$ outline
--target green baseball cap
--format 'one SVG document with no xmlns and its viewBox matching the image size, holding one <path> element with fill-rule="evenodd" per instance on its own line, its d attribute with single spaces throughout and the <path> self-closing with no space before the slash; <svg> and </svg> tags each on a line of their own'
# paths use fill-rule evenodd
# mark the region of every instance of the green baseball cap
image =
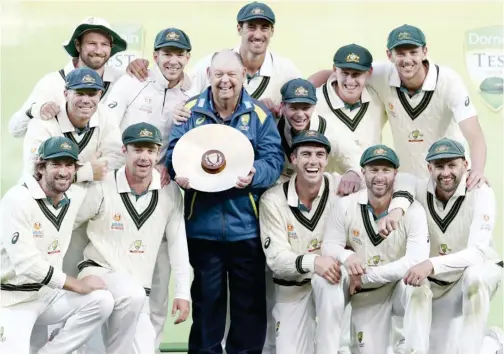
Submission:
<svg viewBox="0 0 504 354">
<path fill-rule="evenodd" d="M 383 160 L 390 162 L 396 170 L 400 166 L 399 159 L 397 155 L 394 150 L 383 144 L 378 144 L 380 145 L 375 145 L 368 148 L 362 154 L 360 162 L 360 166 L 363 167 L 368 164 L 374 161 Z"/>
<path fill-rule="evenodd" d="M 163 30 L 158 33 L 155 39 L 154 46 L 154 50 L 157 50 L 161 48 L 168 47 L 174 47 L 186 50 L 190 52 L 192 48 L 191 43 L 189 38 L 185 32 L 179 29 L 175 28 L 168 28 Z"/>
<path fill-rule="evenodd" d="M 85 32 L 92 31 L 94 30 L 103 32 L 109 35 L 112 39 L 112 45 L 110 57 L 119 52 L 127 50 L 127 43 L 119 34 L 112 30 L 110 24 L 105 20 L 101 18 L 95 17 L 87 17 L 76 27 L 70 39 L 67 43 L 63 45 L 64 48 L 71 57 L 75 58 L 79 57 L 79 53 L 75 45 L 75 40 L 80 38 Z"/>
<path fill-rule="evenodd" d="M 426 161 L 430 162 L 430 161 L 442 159 L 450 159 L 465 158 L 465 150 L 462 144 L 454 140 L 446 138 L 442 138 L 444 139 L 439 140 L 432 144 L 428 151 L 426 158 Z"/>
<path fill-rule="evenodd" d="M 334 66 L 341 68 L 345 68 L 357 70 L 362 71 L 367 71 L 371 69 L 373 60 L 372 54 L 365 48 L 359 45 L 355 44 L 351 44 L 342 47 L 338 49 L 333 58 Z"/>
<path fill-rule="evenodd" d="M 329 140 L 322 134 L 317 131 L 313 130 L 307 130 L 301 132 L 293 138 L 292 145 L 291 147 L 293 151 L 296 147 L 302 146 L 308 144 L 319 144 L 325 147 L 329 154 L 331 150 L 331 146 Z"/>
<path fill-rule="evenodd" d="M 156 127 L 148 123 L 141 122 L 129 126 L 125 129 L 122 135 L 122 140 L 124 145 L 143 142 L 152 143 L 162 146 L 162 138 L 160 130 Z"/>
<path fill-rule="evenodd" d="M 273 26 L 275 23 L 275 15 L 271 8 L 267 5 L 263 3 L 259 2 L 253 2 L 248 4 L 241 8 L 237 15 L 237 22 L 240 23 L 250 21 L 256 19 L 263 19 L 269 21 Z"/>
<path fill-rule="evenodd" d="M 79 150 L 78 146 L 72 141 L 66 137 L 56 136 L 57 137 L 52 137 L 46 140 L 39 146 L 38 150 L 38 154 L 39 158 L 43 160 L 47 160 L 59 158 L 64 157 L 68 157 L 76 161 L 78 160 Z"/>
<path fill-rule="evenodd" d="M 392 30 L 389 34 L 387 42 L 387 48 L 390 50 L 398 46 L 409 44 L 409 45 L 413 45 L 418 47 L 422 47 L 426 45 L 426 38 L 423 32 L 419 28 L 406 24 Z"/>
<path fill-rule="evenodd" d="M 72 70 L 66 77 L 66 83 L 65 88 L 68 90 L 89 89 L 104 90 L 104 84 L 102 79 L 99 74 L 95 71 L 87 67 L 83 67 Z"/>
<path fill-rule="evenodd" d="M 287 103 L 307 103 L 313 105 L 315 105 L 317 101 L 316 90 L 312 83 L 304 79 L 298 78 L 297 79 L 293 79 L 285 83 L 281 88 L 282 102 Z"/>
</svg>

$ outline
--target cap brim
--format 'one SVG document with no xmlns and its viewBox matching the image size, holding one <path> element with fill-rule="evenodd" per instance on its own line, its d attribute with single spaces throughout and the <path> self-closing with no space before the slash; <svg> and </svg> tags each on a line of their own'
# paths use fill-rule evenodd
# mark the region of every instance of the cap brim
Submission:
<svg viewBox="0 0 504 354">
<path fill-rule="evenodd" d="M 429 157 L 426 158 L 426 161 L 430 162 L 431 161 L 445 159 L 450 159 L 465 158 L 465 155 L 458 154 L 454 153 L 442 153 L 440 154 L 439 154 Z"/>
<path fill-rule="evenodd" d="M 191 47 L 184 45 L 180 43 L 174 42 L 171 42 L 157 46 L 154 47 L 154 50 L 157 50 L 162 48 L 171 47 L 188 50 L 189 52 L 191 49 Z"/>
<path fill-rule="evenodd" d="M 103 92 L 104 88 L 105 87 L 101 87 L 97 85 L 79 84 L 78 85 L 70 86 L 68 86 L 68 89 L 71 90 L 87 89 L 102 90 Z"/>
<path fill-rule="evenodd" d="M 395 48 L 399 46 L 406 45 L 413 45 L 417 47 L 421 47 L 425 45 L 426 44 L 417 41 L 411 40 L 402 40 L 395 43 L 395 44 L 390 47 L 389 46 L 389 50 Z"/>
<path fill-rule="evenodd" d="M 293 143 L 291 148 L 294 149 L 299 146 L 302 146 L 308 144 L 315 144 L 323 146 L 330 152 L 331 148 L 330 146 L 323 142 L 315 138 L 306 138 L 301 141 L 301 142 L 294 144 Z"/>
<path fill-rule="evenodd" d="M 299 97 L 301 98 L 294 98 L 282 100 L 282 102 L 287 103 L 305 103 L 309 104 L 314 105 L 317 103 L 317 100 L 314 100 L 309 98 L 303 97 L 305 98 Z"/>
<path fill-rule="evenodd" d="M 126 141 L 123 141 L 124 146 L 125 145 L 139 143 L 152 143 L 157 145 L 162 146 L 162 142 L 157 142 L 152 139 L 153 138 L 147 138 L 140 137 Z"/>
<path fill-rule="evenodd" d="M 78 157 L 77 160 L 74 155 L 70 153 L 66 152 L 60 152 L 58 153 L 57 153 L 44 157 L 43 160 L 51 160 L 53 159 L 66 157 L 70 158 L 75 161 L 78 161 Z"/>
<path fill-rule="evenodd" d="M 95 29 L 102 31 L 109 34 L 113 39 L 113 43 L 111 50 L 111 57 L 117 53 L 123 51 L 127 50 L 127 42 L 121 38 L 118 34 L 109 28 L 101 25 L 81 24 L 74 31 L 69 41 L 63 45 L 64 48 L 69 55 L 73 58 L 79 57 L 79 54 L 75 46 L 75 39 L 81 36 L 84 32 Z"/>
<path fill-rule="evenodd" d="M 365 161 L 362 165 L 362 167 L 372 162 L 381 160 L 389 162 L 393 166 L 397 169 L 399 166 L 399 164 L 389 158 L 382 156 L 375 156 Z"/>
<path fill-rule="evenodd" d="M 228 126 L 217 124 L 206 124 L 191 130 L 182 136 L 175 146 L 172 159 L 173 166 L 177 176 L 188 178 L 189 182 L 191 188 L 199 191 L 208 192 L 217 192 L 227 190 L 234 187 L 239 177 L 247 176 L 252 168 L 254 161 L 254 150 L 249 140 L 243 133 L 236 129 Z M 221 172 L 214 174 L 210 174 L 204 171 L 201 165 L 201 158 L 208 150 L 218 150 L 223 153 L 226 160 L 226 166 Z"/>
<path fill-rule="evenodd" d="M 335 66 L 339 68 L 352 69 L 360 71 L 368 71 L 372 68 L 371 67 L 367 67 L 356 63 L 334 63 Z"/>
<path fill-rule="evenodd" d="M 247 17 L 246 17 L 241 20 L 240 22 L 245 22 L 257 19 L 262 19 L 267 21 L 273 25 L 275 24 L 275 21 L 268 17 L 264 15 L 252 15 Z"/>
</svg>

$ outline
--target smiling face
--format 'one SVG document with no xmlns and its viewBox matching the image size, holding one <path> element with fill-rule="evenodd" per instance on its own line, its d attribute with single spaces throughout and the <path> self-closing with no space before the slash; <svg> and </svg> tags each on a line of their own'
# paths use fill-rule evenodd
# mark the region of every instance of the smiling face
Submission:
<svg viewBox="0 0 504 354">
<path fill-rule="evenodd" d="M 369 193 L 376 198 L 380 198 L 392 192 L 395 177 L 397 173 L 397 169 L 394 168 L 391 163 L 385 160 L 378 160 L 369 163 L 362 168 L 362 172 L 364 176 L 366 185 Z"/>
<path fill-rule="evenodd" d="M 362 92 L 365 87 L 367 81 L 371 75 L 372 70 L 368 71 L 360 71 L 353 69 L 333 67 L 333 75 L 337 81 L 337 92 L 340 97 L 344 102 L 351 103 L 356 102 L 360 100 Z"/>
<path fill-rule="evenodd" d="M 390 61 L 394 64 L 398 71 L 400 76 L 401 80 L 405 81 L 410 80 L 417 76 L 423 68 L 423 62 L 426 58 L 427 52 L 427 46 L 419 47 L 412 45 L 405 45 L 394 48 L 390 51 L 387 50 L 387 55 Z"/>
<path fill-rule="evenodd" d="M 269 44 L 270 40 L 274 33 L 274 29 L 273 25 L 269 22 L 263 19 L 256 19 L 236 25 L 238 32 L 242 39 L 241 42 L 241 47 L 247 51 L 255 55 L 260 55 L 265 53 Z"/>
<path fill-rule="evenodd" d="M 453 193 L 457 188 L 464 175 L 467 171 L 468 164 L 467 160 L 460 158 L 455 159 L 441 159 L 432 161 L 427 165 L 432 178 L 436 184 L 436 187 L 448 194 Z"/>
<path fill-rule="evenodd" d="M 97 70 L 103 67 L 109 59 L 110 57 L 112 45 L 110 36 L 103 32 L 94 30 L 85 32 L 75 43 L 80 58 L 85 65 L 93 70 Z"/>
<path fill-rule="evenodd" d="M 46 190 L 55 195 L 64 193 L 69 189 L 71 185 L 76 172 L 76 165 L 75 160 L 68 158 L 58 158 L 54 159 L 51 159 L 37 165 L 37 171 L 41 177 L 40 182 L 44 185 Z"/>
<path fill-rule="evenodd" d="M 216 54 L 213 59 L 211 65 L 208 70 L 208 74 L 214 99 L 217 99 L 223 101 L 236 99 L 239 97 L 245 79 L 246 71 L 235 52 L 231 51 L 223 51 Z"/>
<path fill-rule="evenodd" d="M 75 90 L 66 90 L 65 95 L 67 103 L 67 112 L 70 119 L 75 126 L 80 127 L 84 127 L 94 113 L 95 113 L 102 94 L 102 90 L 90 89 L 79 89 Z"/>
<path fill-rule="evenodd" d="M 328 162 L 328 154 L 326 148 L 317 144 L 311 145 L 304 145 L 297 147 L 291 155 L 291 160 L 297 174 L 297 178 L 304 183 L 308 185 L 316 185 L 321 182 Z"/>
<path fill-rule="evenodd" d="M 140 180 L 150 177 L 152 173 L 152 171 L 159 159 L 160 149 L 158 145 L 151 143 L 134 143 L 122 148 L 126 156 L 126 168 L 130 175 Z"/>
<path fill-rule="evenodd" d="M 153 56 L 155 61 L 163 75 L 168 81 L 176 81 L 180 79 L 183 75 L 184 69 L 188 63 L 190 58 L 190 53 L 186 50 L 174 47 L 165 47 L 158 50 L 154 52 Z"/>
<path fill-rule="evenodd" d="M 310 119 L 315 109 L 315 105 L 310 104 L 306 103 L 282 103 L 281 108 L 284 116 L 287 120 L 293 129 L 298 132 L 308 129 L 310 124 Z"/>
</svg>

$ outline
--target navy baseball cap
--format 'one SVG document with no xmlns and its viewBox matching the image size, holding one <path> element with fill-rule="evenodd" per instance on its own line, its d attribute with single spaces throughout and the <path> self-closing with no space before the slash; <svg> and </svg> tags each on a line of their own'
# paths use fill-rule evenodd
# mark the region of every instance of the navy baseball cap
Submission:
<svg viewBox="0 0 504 354">
<path fill-rule="evenodd" d="M 253 2 L 248 4 L 241 8 L 237 15 L 237 21 L 238 23 L 250 21 L 256 19 L 263 19 L 269 22 L 273 25 L 275 24 L 275 15 L 272 9 L 267 5 L 263 3 L 259 2 Z"/>
<path fill-rule="evenodd" d="M 311 143 L 314 144 L 319 144 L 325 147 L 329 154 L 331 150 L 331 145 L 327 138 L 322 134 L 317 131 L 313 130 L 307 130 L 301 132 L 293 138 L 292 145 L 293 151 L 297 147 Z"/>
<path fill-rule="evenodd" d="M 66 77 L 66 89 L 68 90 L 89 89 L 104 90 L 104 84 L 102 79 L 99 74 L 95 71 L 87 67 L 82 67 L 72 70 Z"/>
<path fill-rule="evenodd" d="M 374 161 L 381 160 L 387 161 L 393 165 L 396 170 L 400 166 L 399 159 L 397 155 L 394 150 L 383 144 L 376 145 L 371 146 L 364 151 L 361 157 L 360 163 L 361 167 L 363 167 L 368 164 Z"/>
<path fill-rule="evenodd" d="M 282 102 L 287 103 L 307 103 L 313 105 L 315 105 L 317 102 L 316 90 L 312 83 L 304 79 L 299 78 L 297 79 L 293 79 L 287 82 L 282 86 L 281 90 Z"/>
<path fill-rule="evenodd" d="M 64 157 L 68 157 L 76 161 L 78 160 L 79 150 L 77 144 L 65 137 L 57 136 L 56 137 L 52 137 L 46 140 L 39 146 L 38 150 L 38 154 L 39 158 L 43 160 L 47 160 Z"/>
<path fill-rule="evenodd" d="M 189 38 L 185 32 L 179 29 L 175 28 L 168 28 L 163 30 L 158 33 L 155 39 L 154 46 L 154 50 L 157 50 L 161 48 L 168 47 L 174 47 L 187 50 L 187 51 L 191 51 L 192 48 L 191 43 Z"/>
<path fill-rule="evenodd" d="M 160 130 L 156 127 L 148 123 L 144 122 L 140 122 L 129 126 L 125 129 L 122 135 L 122 140 L 124 145 L 144 142 L 149 143 L 153 143 L 157 145 L 162 145 L 162 139 Z"/>
</svg>

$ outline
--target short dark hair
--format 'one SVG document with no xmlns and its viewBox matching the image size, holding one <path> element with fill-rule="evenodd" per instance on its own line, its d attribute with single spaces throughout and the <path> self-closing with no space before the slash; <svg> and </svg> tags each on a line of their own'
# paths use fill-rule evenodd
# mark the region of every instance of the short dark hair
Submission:
<svg viewBox="0 0 504 354">
<path fill-rule="evenodd" d="M 42 175 L 43 174 L 38 171 L 42 169 L 42 170 L 46 169 L 47 164 L 49 161 L 56 160 L 67 160 L 65 159 L 71 160 L 68 158 L 54 159 L 46 160 L 45 160 L 38 158 L 37 159 L 34 163 L 34 170 L 33 177 L 34 177 L 36 181 L 40 181 L 42 179 Z M 75 160 L 75 171 L 77 172 L 80 167 L 80 165 Z"/>
</svg>

